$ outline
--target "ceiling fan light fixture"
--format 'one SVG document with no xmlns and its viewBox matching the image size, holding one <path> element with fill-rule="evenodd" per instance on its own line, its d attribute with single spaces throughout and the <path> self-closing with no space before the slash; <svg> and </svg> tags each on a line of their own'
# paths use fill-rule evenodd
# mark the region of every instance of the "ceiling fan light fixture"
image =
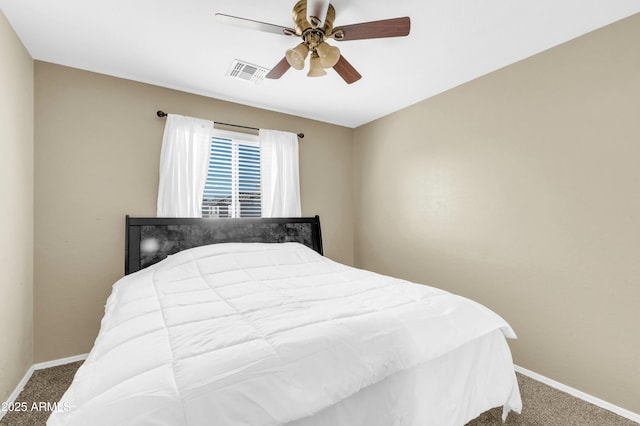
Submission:
<svg viewBox="0 0 640 426">
<path fill-rule="evenodd" d="M 340 51 L 336 46 L 332 46 L 325 42 L 321 42 L 316 49 L 316 50 L 320 58 L 320 63 L 323 68 L 332 68 L 338 61 L 341 55 Z"/>
<path fill-rule="evenodd" d="M 326 75 L 326 72 L 322 66 L 320 57 L 314 52 L 310 59 L 310 67 L 309 71 L 307 75 L 309 77 L 317 77 Z"/>
<path fill-rule="evenodd" d="M 288 49 L 285 56 L 288 63 L 292 67 L 298 70 L 303 70 L 304 66 L 305 59 L 308 54 L 309 50 L 305 43 L 301 43 L 293 49 Z"/>
</svg>

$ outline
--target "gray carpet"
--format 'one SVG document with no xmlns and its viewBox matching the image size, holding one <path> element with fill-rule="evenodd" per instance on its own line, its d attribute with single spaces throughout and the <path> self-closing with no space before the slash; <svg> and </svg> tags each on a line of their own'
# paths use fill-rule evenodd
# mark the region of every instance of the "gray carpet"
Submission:
<svg viewBox="0 0 640 426">
<path fill-rule="evenodd" d="M 510 413 L 504 425 L 549 426 L 638 426 L 639 424 L 547 386 L 525 376 L 518 374 L 518 380 L 524 406 L 522 414 Z M 77 369 L 83 362 L 76 362 L 61 366 L 35 371 L 15 402 L 26 402 L 28 407 L 32 406 L 33 402 L 58 402 L 70 384 Z M 0 426 L 31 426 L 44 425 L 50 413 L 43 410 L 28 410 L 24 412 L 8 412 L 0 422 Z M 466 425 L 471 426 L 503 425 L 501 418 L 501 407 L 488 411 Z"/>
<path fill-rule="evenodd" d="M 82 363 L 81 361 L 64 365 L 35 371 L 17 398 L 15 402 L 18 407 L 27 406 L 27 411 L 8 411 L 0 422 L 0 426 L 26 426 L 45 425 L 46 421 L 51 412 L 44 409 L 31 409 L 35 402 L 37 406 L 42 402 L 49 402 L 51 403 L 59 401 L 62 396 L 71 383 L 75 373 Z"/>
<path fill-rule="evenodd" d="M 474 420 L 470 422 L 465 426 L 506 425 L 547 426 L 636 426 L 640 424 L 632 421 L 543 384 L 524 375 L 517 374 L 523 405 L 522 414 L 510 413 L 505 423 L 501 421 L 502 408 L 498 408 L 487 411 Z"/>
</svg>

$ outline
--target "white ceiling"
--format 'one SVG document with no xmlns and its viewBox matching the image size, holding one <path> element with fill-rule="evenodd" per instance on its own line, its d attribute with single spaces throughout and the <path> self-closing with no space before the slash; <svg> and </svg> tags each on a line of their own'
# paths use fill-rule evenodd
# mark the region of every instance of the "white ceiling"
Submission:
<svg viewBox="0 0 640 426">
<path fill-rule="evenodd" d="M 640 0 L 628 0 L 332 0 L 336 11 L 335 26 L 405 16 L 411 17 L 411 34 L 407 37 L 337 42 L 331 41 L 364 77 L 349 86 L 332 70 L 324 77 L 308 78 L 305 71 L 290 69 L 280 80 L 265 80 L 258 86 L 224 76 L 234 58 L 269 68 L 273 67 L 284 55 L 285 50 L 299 43 L 295 38 L 248 30 L 218 23 L 214 17 L 217 12 L 289 27 L 293 26 L 291 11 L 296 0 L 247 1 L 229 0 L 0 0 L 0 7 L 34 59 L 50 62 L 346 126 L 356 127 L 490 72 L 640 11 Z"/>
</svg>

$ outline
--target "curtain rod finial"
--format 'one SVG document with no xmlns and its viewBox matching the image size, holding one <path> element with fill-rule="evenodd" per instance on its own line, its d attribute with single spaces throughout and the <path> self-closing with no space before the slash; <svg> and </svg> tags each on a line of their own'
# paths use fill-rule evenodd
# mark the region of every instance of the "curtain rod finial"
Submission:
<svg viewBox="0 0 640 426">
<path fill-rule="evenodd" d="M 167 117 L 167 115 L 164 111 L 158 110 L 156 113 L 157 116 L 161 118 Z"/>
</svg>

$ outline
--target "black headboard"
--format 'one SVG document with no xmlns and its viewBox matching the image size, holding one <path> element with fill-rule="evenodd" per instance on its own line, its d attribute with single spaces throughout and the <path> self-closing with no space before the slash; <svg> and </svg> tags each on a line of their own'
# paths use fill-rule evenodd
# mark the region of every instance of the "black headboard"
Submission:
<svg viewBox="0 0 640 426">
<path fill-rule="evenodd" d="M 292 242 L 299 242 L 323 254 L 319 216 L 300 218 L 246 218 L 234 219 L 230 218 L 218 219 L 184 218 L 137 218 L 126 215 L 125 275 L 145 268 L 162 260 L 169 255 L 191 248 L 215 243 L 234 242 L 267 242 L 271 243 Z"/>
</svg>

